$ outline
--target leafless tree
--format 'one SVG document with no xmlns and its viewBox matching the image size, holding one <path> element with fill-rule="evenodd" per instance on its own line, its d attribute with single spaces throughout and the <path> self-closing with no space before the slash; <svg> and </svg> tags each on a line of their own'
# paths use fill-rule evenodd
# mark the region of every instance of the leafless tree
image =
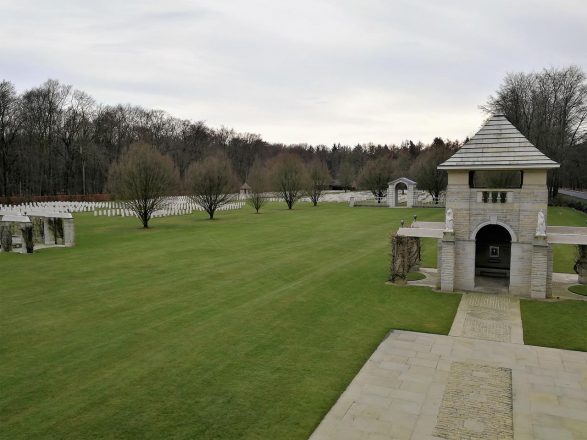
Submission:
<svg viewBox="0 0 587 440">
<path fill-rule="evenodd" d="M 55 194 L 57 188 L 56 183 L 58 182 L 56 170 L 57 166 L 56 141 L 58 139 L 59 125 L 61 115 L 71 90 L 70 86 L 61 84 L 56 80 L 50 79 L 39 87 L 27 91 L 22 98 L 22 103 L 24 122 L 28 132 L 32 135 L 33 140 L 38 146 L 41 157 L 42 175 L 43 179 L 39 183 L 38 194 Z"/>
<path fill-rule="evenodd" d="M 358 178 L 359 186 L 364 189 L 370 190 L 380 204 L 385 196 L 386 196 L 389 182 L 392 179 L 393 175 L 392 163 L 390 159 L 381 159 L 370 160 L 366 162 L 361 171 Z"/>
<path fill-rule="evenodd" d="M 177 190 L 178 180 L 178 173 L 171 159 L 161 154 L 149 144 L 143 143 L 136 143 L 131 145 L 118 161 L 113 164 L 110 170 L 108 182 L 108 188 L 114 197 L 123 201 L 128 209 L 132 210 L 140 219 L 144 228 L 148 228 L 148 224 L 154 212 L 168 206 L 167 197 L 173 194 Z"/>
<path fill-rule="evenodd" d="M 257 159 L 253 164 L 249 172 L 249 175 L 247 181 L 250 187 L 247 201 L 255 210 L 258 215 L 261 208 L 266 204 L 267 200 L 266 194 L 268 189 L 268 171 Z"/>
<path fill-rule="evenodd" d="M 314 206 L 317 206 L 318 202 L 331 179 L 331 177 L 327 167 L 322 161 L 316 159 L 310 163 L 308 169 L 308 188 L 307 193 Z"/>
<path fill-rule="evenodd" d="M 348 190 L 352 187 L 355 177 L 355 171 L 351 162 L 347 161 L 341 162 L 338 172 L 338 179 L 340 184 L 346 192 Z"/>
<path fill-rule="evenodd" d="M 418 187 L 429 192 L 437 204 L 439 200 L 440 193 L 446 189 L 448 177 L 446 171 L 438 170 L 437 166 L 446 160 L 455 153 L 458 148 L 458 143 L 445 142 L 440 138 L 436 137 L 430 146 L 422 151 L 413 166 L 414 172 Z"/>
<path fill-rule="evenodd" d="M 16 136 L 22 124 L 22 120 L 20 116 L 20 100 L 13 84 L 5 80 L 0 82 L 0 163 L 2 167 L 2 187 L 4 196 L 8 196 L 8 171 L 14 160 L 15 155 L 12 152 L 12 146 L 16 138 Z"/>
<path fill-rule="evenodd" d="M 92 119 L 94 115 L 95 106 L 95 102 L 92 97 L 81 91 L 75 90 L 71 95 L 67 106 L 62 115 L 62 121 L 60 125 L 60 137 L 64 147 L 62 155 L 64 162 L 64 185 L 66 192 L 73 186 L 69 184 L 74 168 L 74 163 L 76 156 L 79 157 L 81 179 L 82 185 L 82 194 L 86 194 L 86 167 L 88 150 L 91 143 L 92 129 Z"/>
<path fill-rule="evenodd" d="M 210 220 L 212 220 L 217 209 L 231 202 L 235 199 L 235 193 L 238 189 L 237 181 L 228 158 L 222 152 L 206 157 L 203 161 L 192 164 L 187 171 L 187 185 L 192 192 L 191 199 L 198 204 L 208 213 Z"/>
<path fill-rule="evenodd" d="M 570 150 L 585 141 L 587 134 L 587 84 L 585 72 L 578 66 L 545 69 L 540 72 L 508 74 L 495 95 L 490 97 L 487 103 L 481 108 L 490 113 L 502 113 L 535 145 L 544 153 L 555 161 L 560 162 L 564 171 Z M 561 170 L 555 169 L 549 171 L 548 185 L 551 198 L 556 196 L 560 184 Z"/>
<path fill-rule="evenodd" d="M 276 191 L 285 202 L 290 210 L 292 209 L 294 204 L 302 197 L 308 181 L 307 173 L 304 164 L 300 158 L 292 153 L 284 152 L 274 159 L 271 169 L 272 179 L 272 184 Z"/>
</svg>

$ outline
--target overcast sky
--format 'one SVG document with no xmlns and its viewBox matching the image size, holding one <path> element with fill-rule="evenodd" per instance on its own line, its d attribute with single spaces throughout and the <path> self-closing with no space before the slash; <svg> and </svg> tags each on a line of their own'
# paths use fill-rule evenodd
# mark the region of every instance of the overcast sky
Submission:
<svg viewBox="0 0 587 440">
<path fill-rule="evenodd" d="M 53 77 L 89 93 L 99 102 L 110 104 L 130 103 L 168 111 L 175 116 L 205 121 L 212 127 L 226 126 L 242 132 L 259 133 L 265 140 L 288 143 L 397 143 L 407 139 L 429 142 L 436 136 L 461 139 L 476 132 L 485 116 L 478 108 L 494 92 L 507 72 L 539 70 L 543 67 L 574 64 L 587 68 L 587 0 L 446 1 L 390 0 L 323 1 L 317 0 L 278 1 L 168 0 L 139 1 L 123 0 L 80 1 L 68 0 L 0 0 L 0 78 L 10 79 L 20 92 Z"/>
</svg>

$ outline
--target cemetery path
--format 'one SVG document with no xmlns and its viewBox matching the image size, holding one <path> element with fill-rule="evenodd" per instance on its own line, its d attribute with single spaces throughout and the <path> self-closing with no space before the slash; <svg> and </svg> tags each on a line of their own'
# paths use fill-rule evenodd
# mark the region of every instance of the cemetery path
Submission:
<svg viewBox="0 0 587 440">
<path fill-rule="evenodd" d="M 452 326 L 449 335 L 477 339 L 523 344 L 523 333 L 519 298 L 508 295 L 502 295 L 475 293 L 468 293 L 463 295 Z"/>
<path fill-rule="evenodd" d="M 511 296 L 472 293 L 463 295 L 449 336 L 400 331 L 392 331 L 372 355 L 311 436 L 309 440 L 349 440 L 402 439 L 425 440 L 454 439 L 587 439 L 587 353 L 567 350 L 523 345 L 519 299 Z"/>
</svg>

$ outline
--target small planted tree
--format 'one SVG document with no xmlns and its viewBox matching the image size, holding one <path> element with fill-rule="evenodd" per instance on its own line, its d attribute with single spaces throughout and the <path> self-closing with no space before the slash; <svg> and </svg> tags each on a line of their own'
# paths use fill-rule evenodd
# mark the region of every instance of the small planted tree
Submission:
<svg viewBox="0 0 587 440">
<path fill-rule="evenodd" d="M 10 226 L 0 226 L 0 244 L 4 252 L 11 252 L 12 250 L 12 235 L 11 231 Z"/>
<path fill-rule="evenodd" d="M 392 172 L 391 161 L 384 159 L 378 159 L 366 162 L 358 178 L 360 187 L 371 191 L 377 200 L 378 203 L 381 203 L 383 198 L 387 195 L 388 183 L 392 177 Z"/>
<path fill-rule="evenodd" d="M 416 179 L 418 183 L 418 188 L 425 190 L 431 195 L 436 204 L 438 203 L 441 192 L 446 189 L 448 180 L 447 172 L 443 170 L 438 170 L 438 165 L 448 159 L 457 150 L 451 144 L 447 144 L 440 138 L 435 138 L 432 144 L 426 149 L 422 151 L 414 165 Z"/>
<path fill-rule="evenodd" d="M 307 193 L 314 206 L 317 206 L 318 202 L 331 179 L 331 177 L 327 167 L 324 162 L 322 162 L 317 159 L 310 163 L 308 170 L 308 188 Z"/>
<path fill-rule="evenodd" d="M 307 184 L 307 173 L 302 161 L 297 155 L 290 153 L 281 153 L 274 161 L 272 168 L 272 183 L 279 196 L 286 202 L 288 209 L 292 209 L 294 204 L 302 197 Z"/>
<path fill-rule="evenodd" d="M 259 161 L 256 161 L 249 172 L 249 175 L 247 180 L 251 188 L 249 192 L 249 196 L 247 200 L 247 203 L 254 208 L 257 214 L 267 201 L 266 192 L 268 188 L 268 181 L 267 170 L 263 167 Z"/>
<path fill-rule="evenodd" d="M 148 224 L 154 212 L 168 206 L 167 197 L 176 191 L 179 179 L 177 171 L 171 159 L 163 155 L 150 145 L 145 143 L 134 143 L 110 169 L 108 184 L 110 194 L 123 201 L 127 209 L 135 213 L 142 223 L 144 228 L 148 228 Z"/>
<path fill-rule="evenodd" d="M 22 227 L 22 234 L 24 242 L 24 243 L 27 253 L 33 253 L 34 249 L 33 229 L 33 225 L 31 224 L 27 224 Z"/>
<path fill-rule="evenodd" d="M 238 188 L 237 180 L 234 173 L 229 159 L 221 153 L 206 157 L 203 161 L 192 164 L 189 168 L 187 174 L 187 186 L 192 192 L 191 199 L 200 206 L 208 213 L 210 220 L 213 220 L 215 212 L 221 207 L 229 203 L 235 199 Z"/>
<path fill-rule="evenodd" d="M 353 166 L 349 161 L 344 161 L 346 162 L 342 162 L 338 171 L 338 179 L 341 186 L 345 192 L 351 188 L 353 184 L 355 177 L 355 172 Z"/>
</svg>

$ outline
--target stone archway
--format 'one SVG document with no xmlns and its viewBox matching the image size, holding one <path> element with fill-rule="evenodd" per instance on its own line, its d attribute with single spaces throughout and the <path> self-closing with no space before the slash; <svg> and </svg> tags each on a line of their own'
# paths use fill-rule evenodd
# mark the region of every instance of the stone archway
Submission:
<svg viewBox="0 0 587 440">
<path fill-rule="evenodd" d="M 488 224 L 479 228 L 475 236 L 475 287 L 481 286 L 486 287 L 505 288 L 509 288 L 511 264 L 511 245 L 513 238 L 509 231 L 504 226 L 497 224 Z"/>
<path fill-rule="evenodd" d="M 388 183 L 387 198 L 387 202 L 389 207 L 394 207 L 398 206 L 399 200 L 399 191 L 405 191 L 406 197 L 406 201 L 401 203 L 401 206 L 407 206 L 408 208 L 413 206 L 414 192 L 416 186 L 416 182 L 404 177 L 402 177 L 392 181 Z"/>
</svg>

